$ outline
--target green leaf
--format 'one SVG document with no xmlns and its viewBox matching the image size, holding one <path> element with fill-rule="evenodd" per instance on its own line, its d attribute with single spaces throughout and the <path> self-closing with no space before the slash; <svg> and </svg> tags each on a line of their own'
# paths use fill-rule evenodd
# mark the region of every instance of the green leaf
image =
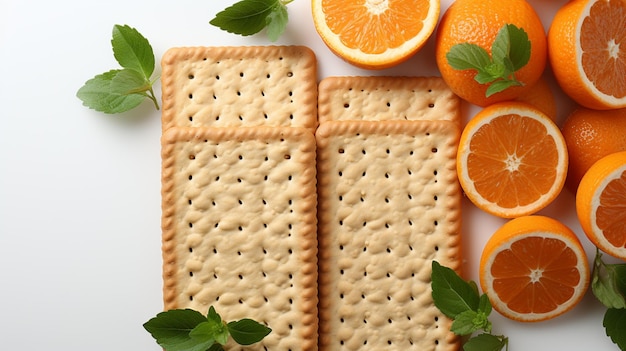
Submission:
<svg viewBox="0 0 626 351">
<path fill-rule="evenodd" d="M 523 28 L 519 28 L 509 23 L 506 27 L 508 32 L 510 45 L 509 53 L 508 57 L 513 65 L 513 72 L 519 70 L 529 62 L 531 55 L 531 43 L 526 32 L 525 32 Z"/>
<path fill-rule="evenodd" d="M 507 345 L 508 339 L 506 338 L 495 336 L 491 334 L 484 333 L 471 338 L 464 344 L 463 349 L 465 351 L 498 351 L 503 349 Z"/>
<path fill-rule="evenodd" d="M 515 78 L 515 73 L 529 62 L 531 53 L 531 43 L 526 32 L 522 29 L 510 24 L 505 24 L 499 31 L 491 47 L 491 55 L 482 47 L 469 43 L 462 43 L 454 45 L 446 55 L 448 63 L 452 68 L 459 70 L 476 69 L 475 80 L 481 84 L 489 84 L 486 94 L 486 98 L 513 86 L 524 85 Z"/>
<path fill-rule="evenodd" d="M 153 50 L 148 40 L 144 37 L 135 29 L 127 25 L 114 25 L 111 43 L 113 50 L 114 56 L 120 65 L 124 68 L 134 70 L 142 74 L 145 79 L 149 80 L 154 70 L 155 64 L 155 60 Z"/>
<path fill-rule="evenodd" d="M 521 85 L 519 82 L 510 80 L 497 80 L 490 84 L 486 92 L 486 97 L 490 97 L 492 95 L 505 90 L 506 89 L 513 86 L 517 86 Z"/>
<path fill-rule="evenodd" d="M 209 344 L 205 348 L 205 350 L 214 343 L 218 343 L 222 345 L 225 345 L 228 339 L 229 334 L 227 329 L 225 325 L 221 323 L 217 323 L 212 320 L 208 320 L 197 325 L 194 329 L 190 331 L 189 335 L 191 338 L 199 343 L 205 343 Z"/>
<path fill-rule="evenodd" d="M 211 345 L 205 345 L 192 339 L 189 334 L 196 326 L 208 320 L 202 314 L 194 310 L 188 309 L 179 309 L 162 312 L 145 323 L 143 327 L 149 332 L 159 345 L 167 351 L 204 351 Z"/>
<path fill-rule="evenodd" d="M 256 343 L 260 341 L 272 331 L 272 330 L 264 325 L 257 322 L 251 319 L 244 319 L 237 321 L 228 323 L 227 326 L 231 336 L 238 344 L 243 345 L 250 345 Z"/>
<path fill-rule="evenodd" d="M 478 312 L 471 310 L 467 310 L 456 315 L 451 326 L 450 330 L 457 335 L 463 336 L 471 334 L 483 328 L 474 321 L 478 319 Z"/>
<path fill-rule="evenodd" d="M 447 60 L 451 67 L 458 70 L 473 69 L 477 70 L 480 72 L 484 71 L 484 68 L 492 62 L 487 51 L 483 48 L 477 45 L 468 43 L 455 44 L 446 55 Z"/>
<path fill-rule="evenodd" d="M 602 256 L 598 249 L 595 259 L 591 285 L 593 294 L 602 304 L 608 308 L 613 308 L 622 309 L 626 308 L 626 264 L 607 264 L 602 261 Z"/>
<path fill-rule="evenodd" d="M 468 310 L 477 311 L 479 304 L 479 296 L 476 292 L 471 284 L 465 281 L 460 277 L 452 269 L 440 265 L 437 261 L 432 261 L 432 268 L 431 278 L 432 296 L 436 306 L 441 312 L 450 318 L 454 319 L 459 314 Z"/>
<path fill-rule="evenodd" d="M 83 101 L 83 105 L 95 110 L 106 113 L 120 113 L 131 109 L 139 105 L 145 99 L 146 95 L 141 93 L 129 93 L 129 88 L 132 84 L 133 78 L 127 76 L 127 72 L 123 70 L 112 70 L 96 76 L 85 83 L 77 92 L 77 97 Z"/>
<path fill-rule="evenodd" d="M 266 17 L 267 34 L 269 39 L 272 41 L 276 41 L 284 32 L 288 22 L 288 12 L 286 7 L 279 0 L 271 13 Z"/>
<path fill-rule="evenodd" d="M 492 42 L 491 53 L 493 62 L 499 64 L 504 65 L 504 59 L 509 57 L 511 44 L 510 40 L 509 29 L 509 25 L 505 25 L 499 30 L 493 43 Z"/>
<path fill-rule="evenodd" d="M 210 24 L 228 32 L 241 35 L 246 36 L 258 33 L 268 25 L 268 16 L 271 16 L 274 12 L 279 10 L 282 5 L 279 0 L 242 0 L 216 14 L 215 18 L 210 21 Z"/>
<path fill-rule="evenodd" d="M 626 331 L 626 309 L 621 309 L 609 308 L 606 312 L 604 318 L 603 323 L 607 335 L 622 351 L 626 350 L 626 333 L 623 331 Z"/>
</svg>

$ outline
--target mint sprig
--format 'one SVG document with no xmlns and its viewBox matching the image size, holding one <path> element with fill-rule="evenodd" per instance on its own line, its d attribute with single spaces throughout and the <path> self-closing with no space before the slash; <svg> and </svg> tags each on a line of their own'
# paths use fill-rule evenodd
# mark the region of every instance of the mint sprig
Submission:
<svg viewBox="0 0 626 351">
<path fill-rule="evenodd" d="M 596 249 L 596 255 L 594 261 L 594 266 L 591 284 L 593 295 L 607 308 L 603 320 L 603 324 L 606 334 L 622 351 L 626 351 L 626 333 L 623 331 L 626 330 L 626 264 L 607 264 L 602 259 L 602 255 L 599 249 Z"/>
<path fill-rule="evenodd" d="M 451 67 L 458 70 L 472 69 L 477 71 L 474 79 L 481 84 L 489 84 L 486 93 L 486 98 L 513 86 L 520 86 L 524 84 L 516 79 L 515 73 L 529 62 L 531 53 L 531 43 L 526 32 L 512 24 L 505 24 L 499 31 L 491 46 L 491 56 L 483 47 L 470 43 L 455 44 L 446 55 L 447 60 Z"/>
<path fill-rule="evenodd" d="M 200 312 L 190 309 L 173 309 L 158 314 L 142 325 L 165 351 L 222 351 L 230 336 L 237 343 L 241 345 L 249 345 L 259 342 L 272 331 L 270 328 L 251 319 L 246 318 L 228 323 L 224 322 L 212 305 L 205 318 Z"/>
<path fill-rule="evenodd" d="M 141 35 L 136 29 L 126 25 L 114 25 L 111 43 L 114 56 L 122 69 L 114 69 L 98 75 L 87 81 L 77 92 L 77 97 L 83 101 L 83 105 L 100 112 L 112 114 L 124 112 L 136 107 L 147 98 L 153 101 L 155 107 L 158 111 L 159 106 L 152 87 L 158 77 L 152 77 L 155 66 L 155 59 L 152 47 L 146 38 Z"/>
<path fill-rule="evenodd" d="M 218 13 L 209 23 L 225 31 L 243 36 L 247 36 L 255 34 L 266 28 L 268 37 L 272 41 L 276 41 L 283 33 L 286 27 L 288 20 L 288 14 L 286 5 L 294 0 L 242 0 Z"/>
<path fill-rule="evenodd" d="M 445 315 L 452 320 L 451 331 L 460 336 L 469 336 L 463 346 L 464 351 L 498 351 L 508 347 L 508 338 L 504 336 L 491 334 L 492 325 L 488 318 L 492 310 L 492 306 L 486 294 L 479 294 L 477 286 L 473 281 L 465 281 L 453 270 L 440 264 L 436 261 L 432 261 L 432 267 L 431 278 L 432 296 L 436 307 Z M 477 335 L 471 336 L 476 332 L 483 331 Z"/>
</svg>

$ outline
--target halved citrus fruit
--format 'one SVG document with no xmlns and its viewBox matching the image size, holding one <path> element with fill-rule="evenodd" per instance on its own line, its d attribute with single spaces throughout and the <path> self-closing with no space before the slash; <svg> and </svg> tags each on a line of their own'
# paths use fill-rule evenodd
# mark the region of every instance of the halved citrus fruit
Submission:
<svg viewBox="0 0 626 351">
<path fill-rule="evenodd" d="M 626 107 L 626 0 L 580 0 L 570 1 L 556 12 L 548 33 L 548 46 L 550 62 L 559 85 L 570 97 L 582 106 L 597 109 L 610 109 Z"/>
<path fill-rule="evenodd" d="M 511 220 L 498 229 L 487 242 L 481 256 L 479 276 L 481 287 L 490 300 L 494 309 L 507 318 L 525 322 L 535 322 L 554 318 L 572 309 L 583 297 L 589 285 L 590 269 L 586 254 L 581 243 L 573 231 L 557 220 L 548 217 L 535 215 L 521 217 Z"/>
<path fill-rule="evenodd" d="M 489 213 L 504 218 L 512 218 L 532 214 L 542 209 L 554 200 L 562 189 L 566 178 L 568 161 L 566 144 L 558 127 L 550 118 L 534 107 L 524 103 L 511 101 L 493 104 L 480 111 L 468 122 L 461 135 L 457 157 L 457 169 L 460 183 L 466 195 L 476 206 Z"/>
<path fill-rule="evenodd" d="M 576 208 L 578 217 L 583 230 L 592 243 L 601 250 L 612 256 L 626 260 L 626 151 L 611 154 L 602 158 L 591 166 L 581 180 L 576 197 Z"/>
<path fill-rule="evenodd" d="M 316 30 L 329 49 L 340 57 L 354 65 L 369 69 L 380 69 L 387 68 L 405 61 L 420 49 L 426 42 L 433 32 L 439 19 L 440 7 L 440 0 L 312 0 L 312 14 Z"/>
</svg>

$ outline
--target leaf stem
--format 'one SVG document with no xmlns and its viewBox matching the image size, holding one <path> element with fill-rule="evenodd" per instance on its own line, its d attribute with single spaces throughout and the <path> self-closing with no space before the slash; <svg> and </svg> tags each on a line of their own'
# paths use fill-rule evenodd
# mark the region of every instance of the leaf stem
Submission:
<svg viewBox="0 0 626 351">
<path fill-rule="evenodd" d="M 151 85 L 148 91 L 148 96 L 153 102 L 156 109 L 157 110 L 161 109 L 160 108 L 158 102 L 154 93 L 153 87 Z"/>
</svg>

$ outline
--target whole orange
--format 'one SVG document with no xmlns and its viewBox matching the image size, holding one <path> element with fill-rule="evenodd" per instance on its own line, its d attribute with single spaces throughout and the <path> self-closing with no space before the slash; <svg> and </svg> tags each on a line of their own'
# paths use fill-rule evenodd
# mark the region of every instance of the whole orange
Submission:
<svg viewBox="0 0 626 351">
<path fill-rule="evenodd" d="M 593 164 L 603 157 L 618 151 L 626 151 L 626 109 L 606 110 L 595 110 L 581 107 L 573 111 L 566 119 L 561 127 L 563 136 L 567 144 L 569 159 L 569 165 L 566 185 L 569 190 L 575 193 L 582 177 Z"/>
<path fill-rule="evenodd" d="M 484 106 L 500 101 L 515 99 L 526 91 L 541 77 L 547 63 L 547 42 L 546 33 L 539 17 L 531 5 L 526 0 L 457 0 L 449 7 L 441 18 L 437 32 L 435 47 L 436 61 L 440 72 L 443 79 L 458 96 L 475 105 Z M 448 63 L 446 56 L 452 47 L 457 44 L 468 43 L 478 45 L 484 49 L 491 55 L 492 44 L 501 28 L 507 24 L 512 24 L 526 32 L 531 43 L 530 52 L 530 58 L 527 64 L 515 72 L 515 78 L 524 85 L 508 88 L 487 98 L 486 94 L 488 85 L 479 83 L 474 79 L 477 71 L 473 69 L 457 70 Z"/>
</svg>

